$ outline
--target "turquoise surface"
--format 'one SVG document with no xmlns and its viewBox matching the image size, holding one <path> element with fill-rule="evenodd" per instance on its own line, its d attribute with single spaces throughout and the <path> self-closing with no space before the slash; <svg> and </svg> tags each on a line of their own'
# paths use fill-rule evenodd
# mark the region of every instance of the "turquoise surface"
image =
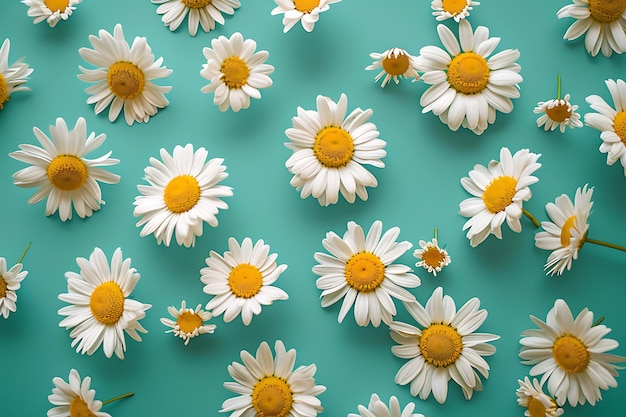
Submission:
<svg viewBox="0 0 626 417">
<path fill-rule="evenodd" d="M 466 220 L 458 214 L 458 204 L 468 196 L 458 181 L 475 165 L 497 159 L 501 146 L 541 153 L 538 183 L 532 186 L 533 198 L 524 206 L 541 220 L 548 220 L 544 207 L 562 193 L 572 196 L 579 185 L 595 186 L 589 237 L 625 244 L 626 181 L 619 163 L 609 168 L 599 150 L 599 132 L 587 127 L 547 133 L 536 127 L 535 104 L 555 97 L 557 72 L 581 115 L 590 111 L 584 97 L 596 93 L 610 100 L 604 79 L 624 77 L 625 56 L 590 58 L 581 39 L 571 42 L 561 39 L 572 19 L 557 20 L 555 12 L 569 1 L 484 1 L 469 16 L 473 26 L 483 25 L 502 40 L 496 50 L 519 49 L 524 80 L 512 114 L 500 115 L 481 137 L 463 129 L 453 133 L 432 114 L 421 114 L 419 98 L 427 85 L 405 81 L 382 88 L 372 80 L 377 72 L 363 70 L 371 61 L 368 54 L 399 46 L 418 56 L 421 46 L 440 44 L 429 1 L 344 0 L 322 14 L 312 34 L 297 26 L 284 35 L 280 16 L 270 16 L 274 1 L 248 1 L 213 32 L 189 36 L 185 23 L 174 33 L 164 26 L 151 1 L 84 1 L 70 18 L 51 29 L 46 23 L 34 25 L 19 1 L 4 2 L 0 16 L 0 39 L 11 38 L 10 63 L 22 56 L 34 70 L 28 85 L 33 91 L 14 94 L 0 114 L 0 253 L 12 266 L 28 242 L 33 244 L 24 261 L 28 275 L 18 293 L 18 311 L 0 322 L 0 417 L 45 415 L 55 375 L 67 379 L 71 367 L 91 379 L 101 401 L 132 390 L 136 396 L 103 407 L 114 416 L 217 415 L 223 401 L 233 395 L 221 385 L 231 379 L 226 368 L 244 349 L 254 352 L 261 341 L 281 340 L 298 351 L 296 365 L 317 364 L 316 382 L 328 387 L 320 397 L 327 416 L 347 416 L 376 392 L 386 401 L 395 394 L 403 405 L 411 401 L 424 416 L 522 416 L 524 410 L 516 404 L 517 381 L 530 371 L 518 358 L 520 333 L 533 326 L 529 314 L 543 318 L 558 297 L 566 300 L 575 314 L 586 306 L 614 330 L 608 336 L 623 343 L 614 353 L 626 355 L 625 253 L 586 244 L 571 271 L 560 277 L 546 277 L 542 269 L 549 252 L 534 247 L 534 226 L 525 218 L 520 235 L 503 227 L 503 241 L 491 236 L 477 248 L 471 248 L 461 228 Z M 453 262 L 436 277 L 417 269 L 423 285 L 411 291 L 424 304 L 438 285 L 460 305 L 476 295 L 490 314 L 480 331 L 500 334 L 495 355 L 487 359 L 492 369 L 482 391 L 466 402 L 459 386 L 450 383 L 447 403 L 439 405 L 432 396 L 425 401 L 411 397 L 408 387 L 394 384 L 394 376 L 405 361 L 392 355 L 388 328 L 357 327 L 351 312 L 342 324 L 337 323 L 339 304 L 323 310 L 311 268 L 327 231 L 343 234 L 350 219 L 368 228 L 378 218 L 386 228 L 401 227 L 400 240 L 429 240 L 436 226 Z M 284 165 L 291 153 L 283 144 L 297 106 L 314 110 L 316 94 L 337 98 L 346 92 L 349 108 L 373 108 L 372 120 L 387 143 L 384 169 L 372 168 L 380 186 L 369 190 L 370 200 L 322 207 L 312 198 L 301 200 Z M 150 157 L 187 143 L 207 147 L 210 157 L 223 157 L 229 176 L 224 182 L 235 190 L 215 229 L 206 225 L 194 248 L 158 246 L 153 236 L 140 238 L 132 205 Z M 61 116 L 72 126 L 81 115 L 87 120 L 87 130 L 108 135 L 103 148 L 122 161 L 110 170 L 122 176 L 119 184 L 101 186 L 106 204 L 90 218 L 61 222 L 57 215 L 45 217 L 45 203 L 26 204 L 33 190 L 14 187 L 11 175 L 26 165 L 7 156 L 23 143 L 35 144 L 33 126 L 46 131 Z M 58 294 L 68 292 L 64 272 L 78 270 L 75 257 L 88 257 L 95 246 L 103 249 L 109 258 L 118 246 L 142 276 L 132 297 L 152 306 L 142 323 L 149 332 L 140 344 L 127 337 L 126 360 L 106 359 L 101 348 L 91 356 L 81 356 L 70 347 L 69 332 L 60 326 Z M 216 334 L 198 337 L 185 346 L 158 319 L 168 317 L 167 306 L 206 304 L 199 273 L 210 250 L 224 253 L 230 237 L 264 239 L 288 268 L 276 283 L 290 295 L 268 307 L 246 328 L 239 319 L 227 324 L 218 316 Z M 145 124 L 126 125 L 122 117 L 110 124 L 106 113 L 96 116 L 84 90 L 89 85 L 77 79 L 79 65 L 91 67 L 78 54 L 79 47 L 89 47 L 88 36 L 103 28 L 110 32 L 120 22 L 128 41 L 144 35 L 153 51 L 174 73 L 160 85 L 171 85 L 170 105 Z M 205 60 L 201 51 L 213 38 L 239 31 L 270 53 L 274 84 L 245 111 L 221 113 L 201 88 L 208 82 L 198 75 Z M 624 375 L 596 406 L 566 407 L 566 416 L 624 415 Z M 397 261 L 412 266 L 416 261 L 410 250 Z M 397 317 L 408 321 L 406 311 Z"/>
</svg>

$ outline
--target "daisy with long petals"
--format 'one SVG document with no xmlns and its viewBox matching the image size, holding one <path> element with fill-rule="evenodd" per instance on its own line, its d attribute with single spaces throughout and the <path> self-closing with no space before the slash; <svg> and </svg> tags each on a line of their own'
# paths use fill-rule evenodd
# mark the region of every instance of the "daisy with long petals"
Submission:
<svg viewBox="0 0 626 417">
<path fill-rule="evenodd" d="M 527 417 L 557 417 L 563 414 L 564 410 L 557 405 L 554 399 L 543 392 L 542 384 L 534 377 L 532 383 L 528 377 L 524 377 L 524 381 L 518 379 L 519 387 L 516 392 L 518 404 L 526 409 L 524 415 Z"/>
<path fill-rule="evenodd" d="M 349 413 L 347 417 L 424 417 L 424 415 L 419 413 L 413 413 L 415 408 L 415 404 L 411 402 L 409 403 L 401 410 L 399 400 L 394 396 L 391 397 L 388 405 L 379 399 L 381 398 L 375 393 L 371 395 L 369 403 L 367 407 L 360 405 L 358 406 L 359 414 Z"/>
<path fill-rule="evenodd" d="M 10 99 L 13 92 L 24 91 L 30 91 L 30 89 L 24 85 L 28 80 L 29 75 L 33 72 L 33 69 L 23 62 L 23 58 L 18 59 L 18 60 L 9 66 L 8 57 L 10 50 L 10 41 L 7 37 L 3 42 L 0 48 L 0 110 L 2 110 L 5 103 Z"/>
<path fill-rule="evenodd" d="M 470 11 L 476 6 L 480 5 L 480 3 L 472 0 L 433 0 L 430 7 L 435 11 L 431 14 L 435 15 L 437 21 L 441 21 L 449 19 L 453 19 L 457 23 L 466 18 L 470 15 Z"/>
<path fill-rule="evenodd" d="M 233 15 L 236 9 L 241 5 L 239 0 L 152 0 L 152 3 L 160 5 L 157 9 L 157 14 L 162 15 L 162 22 L 173 31 L 177 30 L 182 23 L 185 17 L 188 16 L 188 31 L 191 36 L 195 36 L 199 25 L 201 26 L 205 33 L 215 29 L 216 22 L 222 25 L 225 23 L 223 14 Z"/>
<path fill-rule="evenodd" d="M 28 273 L 27 271 L 23 271 L 23 266 L 20 259 L 17 264 L 8 269 L 6 261 L 4 257 L 0 257 L 0 313 L 6 320 L 11 313 L 16 311 L 17 296 L 16 291 L 20 289 L 21 283 L 26 277 Z"/>
<path fill-rule="evenodd" d="M 375 82 L 377 82 L 382 78 L 383 80 L 381 86 L 383 89 L 391 79 L 398 85 L 401 78 L 412 78 L 415 82 L 420 78 L 415 67 L 415 57 L 409 54 L 404 49 L 398 48 L 392 48 L 380 53 L 372 53 L 368 56 L 375 61 L 364 69 L 369 70 L 381 70 L 375 77 Z"/>
<path fill-rule="evenodd" d="M 45 20 L 51 28 L 56 26 L 57 23 L 62 20 L 67 20 L 72 14 L 76 7 L 82 0 L 22 0 L 21 2 L 29 7 L 27 14 L 30 17 L 34 18 L 33 23 L 37 24 Z"/>
<path fill-rule="evenodd" d="M 204 324 L 213 317 L 210 311 L 206 311 L 201 308 L 201 304 L 198 304 L 195 309 L 187 308 L 186 301 L 183 300 L 179 310 L 173 306 L 168 307 L 168 311 L 175 320 L 167 318 L 160 318 L 161 323 L 171 328 L 165 333 L 171 333 L 183 340 L 186 346 L 191 339 L 196 337 L 202 334 L 213 333 L 216 327 L 216 324 Z"/>
<path fill-rule="evenodd" d="M 273 15 L 283 14 L 284 33 L 288 32 L 295 25 L 300 22 L 305 31 L 310 32 L 314 29 L 315 24 L 319 18 L 319 14 L 325 11 L 329 10 L 331 4 L 337 3 L 342 0 L 274 0 L 277 5 L 270 13 Z"/>
</svg>

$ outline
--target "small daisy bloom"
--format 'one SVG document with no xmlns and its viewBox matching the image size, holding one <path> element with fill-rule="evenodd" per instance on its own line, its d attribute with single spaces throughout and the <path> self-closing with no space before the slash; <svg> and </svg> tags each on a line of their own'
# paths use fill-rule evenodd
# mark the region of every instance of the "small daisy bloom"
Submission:
<svg viewBox="0 0 626 417">
<path fill-rule="evenodd" d="M 138 332 L 147 333 L 139 322 L 151 306 L 129 298 L 140 277 L 135 268 L 130 268 L 131 258 L 123 259 L 121 249 L 117 248 L 114 253 L 110 265 L 101 248 L 95 248 L 88 260 L 80 257 L 76 258 L 80 274 L 70 271 L 65 274 L 68 284 L 68 293 L 60 294 L 58 299 L 71 304 L 58 310 L 59 315 L 66 316 L 58 325 L 67 329 L 73 328 L 69 336 L 73 339 L 71 346 L 77 346 L 76 352 L 92 355 L 102 343 L 106 358 L 110 358 L 115 353 L 118 358 L 123 359 L 126 349 L 125 332 L 136 341 L 142 340 Z"/>
<path fill-rule="evenodd" d="M 223 13 L 233 15 L 236 9 L 241 5 L 239 0 L 152 0 L 152 3 L 160 5 L 157 9 L 157 14 L 162 15 L 162 22 L 174 32 L 181 24 L 186 16 L 188 16 L 188 31 L 191 36 L 195 36 L 199 25 L 200 25 L 205 33 L 215 29 L 216 22 L 222 25 L 225 23 Z"/>
<path fill-rule="evenodd" d="M 401 264 L 392 264 L 413 246 L 409 241 L 396 242 L 401 230 L 396 226 L 382 234 L 383 223 L 377 220 L 371 226 L 366 237 L 361 226 L 352 221 L 348 223 L 347 230 L 342 238 L 332 231 L 327 233 L 321 244 L 330 254 L 318 252 L 313 256 L 319 264 L 313 267 L 313 272 L 321 277 L 316 280 L 316 287 L 321 290 L 321 305 L 325 308 L 343 299 L 337 322 L 342 322 L 354 303 L 354 316 L 358 326 L 366 326 L 371 322 L 374 327 L 378 327 L 382 321 L 388 325 L 396 314 L 396 309 L 392 297 L 407 303 L 415 302 L 415 297 L 405 288 L 417 288 L 421 283 L 420 278 L 411 273 L 411 268 Z"/>
<path fill-rule="evenodd" d="M 270 248 L 263 240 L 258 240 L 253 246 L 251 238 L 245 237 L 241 245 L 232 237 L 228 241 L 229 250 L 223 256 L 211 250 L 209 257 L 205 259 L 207 267 L 201 269 L 201 281 L 205 284 L 203 291 L 207 294 L 215 296 L 207 303 L 206 309 L 211 310 L 214 316 L 218 316 L 224 313 L 224 322 L 230 322 L 241 314 L 242 321 L 246 326 L 250 324 L 253 316 L 261 313 L 262 305 L 271 305 L 275 300 L 288 300 L 288 294 L 281 289 L 272 285 L 287 268 L 287 265 L 276 265 L 277 254 L 269 254 Z"/>
<path fill-rule="evenodd" d="M 422 267 L 435 276 L 445 267 L 451 263 L 451 259 L 446 250 L 439 247 L 437 239 L 433 238 L 430 242 L 426 242 L 422 240 L 419 241 L 420 248 L 415 250 L 413 255 L 420 260 L 416 264 L 417 267 Z"/>
<path fill-rule="evenodd" d="M 168 307 L 168 311 L 175 320 L 167 318 L 160 318 L 161 323 L 171 328 L 165 333 L 172 333 L 176 336 L 184 340 L 184 344 L 187 345 L 191 339 L 202 334 L 213 333 L 217 325 L 204 323 L 212 318 L 211 312 L 203 310 L 200 303 L 195 309 L 185 307 L 187 302 L 183 300 L 181 304 L 181 308 L 177 309 L 173 306 Z"/>
<path fill-rule="evenodd" d="M 273 15 L 283 14 L 284 33 L 288 32 L 290 29 L 300 21 L 305 31 L 310 32 L 314 29 L 315 23 L 319 20 L 319 13 L 329 10 L 330 4 L 337 3 L 342 0 L 274 0 L 277 5 L 270 13 Z"/>
<path fill-rule="evenodd" d="M 376 393 L 372 394 L 367 408 L 362 405 L 358 405 L 359 414 L 349 413 L 347 417 L 424 417 L 424 415 L 419 413 L 413 413 L 415 407 L 414 403 L 410 402 L 401 410 L 399 402 L 395 396 L 391 396 L 388 407 L 380 398 Z"/>
<path fill-rule="evenodd" d="M 626 357 L 606 353 L 620 346 L 616 340 L 604 338 L 612 330 L 602 324 L 594 325 L 592 312 L 585 308 L 574 318 L 567 303 L 561 299 L 557 299 L 553 308 L 549 311 L 545 322 L 531 315 L 531 320 L 540 328 L 523 331 L 520 343 L 522 347 L 519 354 L 523 364 L 532 365 L 530 376 L 542 375 L 541 384 L 547 383 L 548 391 L 555 399 L 558 405 L 562 406 L 566 401 L 573 407 L 588 402 L 593 405 L 602 398 L 600 389 L 606 390 L 617 387 L 616 377 L 618 369 L 624 369 L 610 362 L 626 362 Z"/>
<path fill-rule="evenodd" d="M 171 156 L 164 148 L 160 150 L 161 161 L 150 157 L 150 166 L 145 168 L 145 180 L 151 185 L 138 185 L 137 188 L 142 195 L 136 197 L 134 203 L 134 215 L 142 218 L 137 222 L 136 227 L 144 226 L 139 235 L 143 237 L 154 233 L 158 244 L 170 245 L 172 235 L 175 234 L 177 244 L 187 247 L 194 246 L 196 236 L 202 236 L 204 221 L 214 228 L 219 224 L 216 215 L 220 209 L 227 209 L 228 205 L 220 198 L 233 195 L 231 186 L 217 185 L 228 176 L 222 158 L 214 158 L 207 161 L 208 152 L 203 146 L 194 151 L 192 144 L 188 144 L 183 147 L 177 144 Z"/>
<path fill-rule="evenodd" d="M 22 91 L 30 91 L 30 89 L 24 85 L 28 80 L 28 76 L 34 71 L 26 63 L 22 62 L 23 57 L 19 59 L 11 65 L 8 64 L 8 57 L 10 49 L 10 41 L 7 37 L 3 42 L 0 48 L 0 110 L 2 110 L 5 102 L 9 100 L 13 92 Z"/>
<path fill-rule="evenodd" d="M 563 194 L 556 198 L 555 203 L 548 203 L 545 208 L 552 222 L 541 222 L 541 226 L 544 231 L 535 234 L 535 244 L 538 248 L 552 251 L 548 257 L 544 270 L 548 270 L 547 275 L 560 275 L 566 270 L 571 270 L 572 261 L 578 259 L 578 254 L 584 243 L 589 227 L 587 222 L 593 203 L 591 199 L 594 187 L 588 189 L 586 184 L 581 190 L 580 186 L 576 192 L 573 203 L 567 195 Z"/>
<path fill-rule="evenodd" d="M 33 128 L 34 134 L 42 147 L 26 144 L 19 145 L 20 150 L 9 154 L 12 158 L 32 165 L 13 174 L 14 185 L 25 188 L 39 188 L 30 198 L 27 203 L 35 204 L 47 198 L 45 215 L 50 216 L 58 211 L 60 219 L 64 221 L 72 218 L 72 206 L 80 218 L 89 217 L 104 204 L 99 183 L 114 184 L 119 182 L 120 177 L 102 168 L 120 163 L 118 159 L 110 158 L 111 151 L 95 159 L 86 159 L 86 155 L 100 147 L 106 139 L 106 134 L 95 135 L 94 131 L 87 135 L 85 118 L 80 117 L 72 130 L 68 129 L 66 122 L 61 118 L 56 118 L 56 125 L 49 127 L 51 139 L 37 127 Z"/>
<path fill-rule="evenodd" d="M 369 199 L 366 187 L 376 187 L 378 183 L 375 177 L 363 165 L 371 165 L 378 168 L 384 168 L 384 163 L 380 160 L 386 156 L 386 142 L 378 138 L 379 133 L 373 123 L 368 120 L 374 112 L 370 109 L 364 110 L 357 108 L 346 117 L 347 105 L 347 96 L 343 93 L 337 103 L 324 96 L 316 96 L 317 112 L 297 107 L 297 116 L 292 118 L 292 128 L 288 128 L 285 132 L 290 141 L 284 145 L 294 152 L 286 162 L 286 167 L 294 175 L 290 182 L 292 186 L 301 191 L 301 198 L 306 198 L 311 195 L 323 206 L 337 203 L 339 192 L 350 203 L 354 202 L 357 195 L 363 200 Z"/>
<path fill-rule="evenodd" d="M 543 127 L 545 131 L 549 130 L 553 131 L 558 127 L 561 133 L 565 132 L 566 127 L 575 128 L 583 127 L 580 114 L 576 112 L 579 106 L 570 104 L 570 94 L 566 94 L 562 99 L 554 99 L 543 102 L 539 102 L 533 112 L 541 115 L 537 120 L 537 127 Z"/>
<path fill-rule="evenodd" d="M 430 7 L 435 11 L 431 14 L 435 15 L 437 21 L 441 21 L 453 18 L 457 23 L 469 16 L 474 6 L 480 5 L 480 3 L 472 0 L 433 0 Z"/>
<path fill-rule="evenodd" d="M 51 28 L 56 26 L 59 21 L 68 19 L 76 8 L 75 6 L 83 0 L 22 0 L 21 2 L 29 7 L 27 14 L 30 17 L 34 18 L 33 23 L 37 24 L 45 20 Z"/>
<path fill-rule="evenodd" d="M 509 114 L 513 109 L 512 98 L 519 98 L 519 83 L 523 81 L 519 73 L 521 68 L 516 62 L 520 55 L 517 50 L 507 49 L 489 57 L 499 43 L 500 38 L 490 37 L 488 28 L 479 25 L 474 33 L 470 24 L 465 18 L 459 25 L 460 46 L 452 31 L 442 24 L 437 27 L 438 34 L 446 50 L 433 46 L 422 47 L 416 60 L 418 72 L 423 73 L 421 79 L 427 84 L 431 85 L 421 96 L 420 103 L 423 108 L 422 113 L 432 112 L 454 132 L 461 126 L 469 129 L 479 136 L 496 120 L 496 111 Z"/>
<path fill-rule="evenodd" d="M 224 112 L 230 108 L 235 112 L 250 107 L 250 98 L 261 99 L 261 94 L 259 90 L 272 86 L 272 79 L 268 76 L 274 72 L 274 66 L 265 63 L 270 54 L 266 51 L 256 51 L 256 41 L 249 39 L 244 40 L 241 33 L 235 32 L 229 39 L 222 35 L 211 41 L 212 48 L 204 47 L 202 52 L 207 60 L 199 74 L 211 82 L 200 89 L 204 93 L 214 93 L 214 104 L 219 106 L 220 111 Z"/>
<path fill-rule="evenodd" d="M 487 318 L 487 310 L 479 310 L 480 300 L 475 297 L 471 299 L 457 311 L 454 300 L 449 295 L 443 296 L 443 288 L 437 287 L 424 307 L 418 302 L 405 304 L 409 313 L 422 328 L 410 324 L 399 322 L 390 322 L 391 336 L 398 345 L 392 347 L 392 353 L 397 357 L 408 360 L 395 375 L 395 382 L 400 385 L 410 384 L 410 394 L 426 400 L 431 392 L 439 403 L 445 403 L 447 396 L 450 378 L 461 387 L 466 399 L 471 399 L 474 391 L 482 391 L 482 385 L 476 369 L 484 378 L 488 378 L 490 368 L 483 356 L 493 355 L 496 350 L 489 342 L 499 339 L 497 335 L 486 333 L 474 333 Z"/>
<path fill-rule="evenodd" d="M 526 409 L 524 415 L 527 417 L 557 417 L 563 414 L 564 410 L 557 405 L 553 398 L 547 395 L 543 392 L 542 385 L 535 377 L 531 383 L 529 377 L 525 377 L 524 380 L 518 380 L 519 386 L 516 392 L 518 399 L 518 404 Z"/>
<path fill-rule="evenodd" d="M 383 89 L 392 78 L 397 85 L 402 77 L 407 78 L 413 78 L 413 82 L 420 78 L 415 67 L 415 57 L 409 54 L 405 50 L 396 47 L 385 51 L 382 53 L 372 53 L 368 56 L 375 61 L 364 69 L 369 70 L 381 70 L 375 78 L 376 83 L 383 77 L 382 85 Z"/>
<path fill-rule="evenodd" d="M 88 104 L 95 104 L 95 113 L 99 114 L 109 106 L 109 121 L 114 122 L 118 117 L 123 107 L 125 120 L 129 126 L 135 122 L 148 122 L 150 117 L 156 115 L 158 109 L 166 107 L 169 103 L 164 94 L 171 90 L 171 86 L 161 86 L 154 84 L 153 80 L 169 77 L 172 71 L 161 66 L 163 58 L 155 59 L 145 37 L 135 37 L 131 47 L 125 40 L 121 24 L 117 24 L 114 29 L 113 36 L 105 30 L 99 30 L 99 36 L 90 35 L 89 40 L 94 49 L 80 48 L 79 53 L 84 60 L 98 67 L 94 69 L 79 67 L 82 72 L 77 77 L 84 81 L 96 84 L 84 89 L 90 96 L 87 100 Z"/>
<path fill-rule="evenodd" d="M 53 383 L 55 386 L 52 390 L 52 394 L 48 396 L 49 402 L 56 406 L 48 410 L 47 417 L 66 417 L 83 416 L 106 417 L 112 417 L 108 413 L 100 411 L 103 404 L 100 400 L 95 400 L 95 390 L 90 389 L 91 379 L 88 375 L 83 380 L 76 369 L 71 369 L 67 383 L 61 377 L 53 377 Z"/>
<path fill-rule="evenodd" d="M 320 400 L 316 397 L 326 391 L 326 387 L 321 385 L 315 385 L 315 379 L 316 365 L 300 366 L 293 370 L 296 357 L 295 349 L 286 350 L 282 341 L 278 340 L 275 344 L 275 358 L 267 342 L 262 342 L 257 350 L 255 357 L 245 350 L 241 351 L 240 356 L 243 364 L 235 362 L 228 366 L 228 371 L 235 382 L 224 382 L 224 387 L 239 395 L 223 401 L 221 412 L 231 412 L 230 417 L 249 416 L 297 417 L 314 417 L 323 411 Z"/>
<path fill-rule="evenodd" d="M 16 291 L 20 289 L 22 280 L 27 276 L 28 272 L 22 270 L 23 266 L 21 263 L 18 263 L 7 270 L 7 264 L 5 258 L 0 257 L 0 314 L 6 319 L 8 318 L 10 313 L 16 311 L 17 296 Z"/>
<path fill-rule="evenodd" d="M 500 151 L 500 161 L 492 160 L 487 167 L 478 164 L 469 172 L 469 176 L 461 179 L 461 183 L 464 189 L 473 196 L 460 202 L 460 212 L 462 216 L 471 218 L 463 225 L 463 230 L 469 229 L 466 235 L 472 247 L 479 245 L 491 234 L 495 235 L 498 239 L 502 239 L 501 225 L 506 221 L 510 229 L 517 233 L 521 232 L 521 226 L 520 219 L 523 213 L 522 203 L 529 200 L 532 196 L 529 186 L 540 180 L 531 174 L 542 166 L 537 161 L 541 154 L 535 154 L 526 149 L 519 150 L 513 156 L 507 147 L 503 147 Z"/>
</svg>

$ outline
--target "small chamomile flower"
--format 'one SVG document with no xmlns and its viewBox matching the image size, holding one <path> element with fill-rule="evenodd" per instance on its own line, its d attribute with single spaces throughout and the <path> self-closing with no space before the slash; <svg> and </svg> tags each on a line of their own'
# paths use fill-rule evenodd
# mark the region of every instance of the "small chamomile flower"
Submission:
<svg viewBox="0 0 626 417">
<path fill-rule="evenodd" d="M 2 110 L 6 102 L 9 101 L 13 92 L 24 91 L 30 91 L 30 89 L 24 85 L 28 80 L 29 75 L 33 72 L 33 69 L 23 62 L 23 58 L 18 59 L 18 60 L 9 66 L 8 57 L 10 50 L 10 41 L 7 37 L 3 42 L 0 48 L 0 110 Z"/>
<path fill-rule="evenodd" d="M 369 56 L 375 61 L 364 69 L 369 70 L 381 70 L 375 77 L 375 83 L 382 79 L 381 87 L 384 88 L 391 79 L 398 85 L 401 78 L 412 78 L 414 82 L 420 78 L 415 67 L 415 57 L 409 54 L 403 49 L 395 47 L 387 50 L 381 53 L 371 53 Z"/>
<path fill-rule="evenodd" d="M 516 392 L 518 404 L 526 409 L 524 415 L 527 417 L 557 417 L 563 414 L 564 410 L 558 406 L 553 398 L 545 394 L 541 383 L 534 377 L 532 383 L 527 376 L 522 380 L 518 380 L 519 386 Z"/>
<path fill-rule="evenodd" d="M 274 0 L 277 5 L 270 13 L 273 15 L 283 14 L 284 33 L 287 32 L 300 21 L 305 31 L 310 32 L 314 29 L 315 24 L 319 18 L 319 14 L 330 9 L 330 4 L 337 3 L 342 0 Z"/>
<path fill-rule="evenodd" d="M 367 407 L 360 405 L 358 406 L 359 414 L 349 413 L 347 417 L 424 417 L 424 415 L 419 413 L 414 413 L 415 405 L 413 402 L 409 402 L 402 410 L 396 396 L 391 396 L 389 403 L 389 405 L 382 401 L 378 395 L 375 393 L 371 395 L 369 403 Z"/>
<path fill-rule="evenodd" d="M 171 328 L 171 330 L 167 330 L 166 333 L 171 333 L 183 340 L 186 346 L 191 339 L 202 334 L 213 333 L 216 327 L 216 324 L 204 324 L 213 317 L 210 311 L 203 310 L 201 304 L 198 304 L 195 309 L 187 308 L 185 300 L 182 300 L 180 310 L 172 306 L 168 307 L 168 311 L 174 320 L 167 318 L 160 318 L 161 323 Z"/>
<path fill-rule="evenodd" d="M 21 282 L 26 278 L 28 272 L 23 270 L 23 266 L 20 259 L 17 264 L 8 269 L 6 261 L 4 257 L 0 257 L 0 313 L 6 320 L 11 313 L 16 311 L 17 293 L 21 286 Z"/>
<path fill-rule="evenodd" d="M 578 105 L 572 105 L 570 101 L 570 93 L 561 98 L 561 78 L 559 74 L 557 77 L 557 98 L 543 102 L 539 102 L 533 112 L 541 115 L 537 120 L 537 127 L 543 126 L 545 131 L 554 130 L 559 127 L 562 134 L 567 127 L 574 128 L 583 127 L 580 114 L 576 112 Z"/>
<path fill-rule="evenodd" d="M 416 264 L 417 267 L 422 267 L 435 276 L 445 267 L 451 263 L 451 258 L 446 250 L 439 247 L 437 237 L 428 242 L 420 239 L 419 244 L 420 248 L 415 250 L 413 254 L 419 260 Z"/>
<path fill-rule="evenodd" d="M 458 23 L 463 19 L 467 18 L 474 6 L 480 5 L 480 3 L 472 0 L 433 0 L 430 7 L 435 11 L 431 14 L 435 15 L 437 21 L 441 21 L 451 19 Z"/>
<path fill-rule="evenodd" d="M 76 7 L 82 0 L 22 0 L 21 2 L 29 7 L 27 15 L 34 18 L 33 23 L 37 24 L 45 20 L 51 28 L 56 26 L 57 23 L 62 20 L 67 20 L 72 14 Z"/>
<path fill-rule="evenodd" d="M 195 36 L 197 32 L 198 26 L 201 26 L 205 33 L 215 29 L 216 22 L 223 25 L 225 22 L 223 14 L 233 15 L 236 9 L 240 7 L 240 0 L 152 0 L 152 3 L 159 4 L 156 13 L 162 15 L 162 22 L 173 31 L 177 30 L 182 23 L 185 17 L 188 16 L 188 31 L 191 36 Z"/>
</svg>

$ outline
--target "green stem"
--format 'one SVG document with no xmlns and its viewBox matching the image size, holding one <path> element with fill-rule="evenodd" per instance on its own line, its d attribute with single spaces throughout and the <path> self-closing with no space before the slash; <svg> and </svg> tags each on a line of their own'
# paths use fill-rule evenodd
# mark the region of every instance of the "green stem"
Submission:
<svg viewBox="0 0 626 417">
<path fill-rule="evenodd" d="M 438 241 L 438 228 L 434 228 L 434 239 Z"/>
<path fill-rule="evenodd" d="M 619 245 L 593 239 L 586 237 L 583 242 L 586 242 L 594 244 L 611 248 L 626 252 L 626 247 Z"/>
<path fill-rule="evenodd" d="M 557 99 L 560 100 L 561 98 L 561 79 L 560 74 L 557 74 Z"/>
<path fill-rule="evenodd" d="M 539 228 L 541 226 L 539 222 L 529 211 L 524 208 L 522 208 L 522 211 L 525 216 L 528 217 L 535 226 L 535 227 Z"/>
<path fill-rule="evenodd" d="M 119 400 L 123 398 L 129 397 L 134 395 L 134 392 L 128 392 L 130 393 L 123 394 L 102 402 L 102 405 L 105 405 L 115 401 Z"/>
<path fill-rule="evenodd" d="M 604 316 L 600 317 L 592 326 L 593 327 L 597 326 L 603 322 L 605 318 Z"/>
<path fill-rule="evenodd" d="M 29 249 L 31 245 L 31 242 L 29 242 L 22 253 L 17 262 L 18 264 L 22 262 L 22 261 Z"/>
</svg>

